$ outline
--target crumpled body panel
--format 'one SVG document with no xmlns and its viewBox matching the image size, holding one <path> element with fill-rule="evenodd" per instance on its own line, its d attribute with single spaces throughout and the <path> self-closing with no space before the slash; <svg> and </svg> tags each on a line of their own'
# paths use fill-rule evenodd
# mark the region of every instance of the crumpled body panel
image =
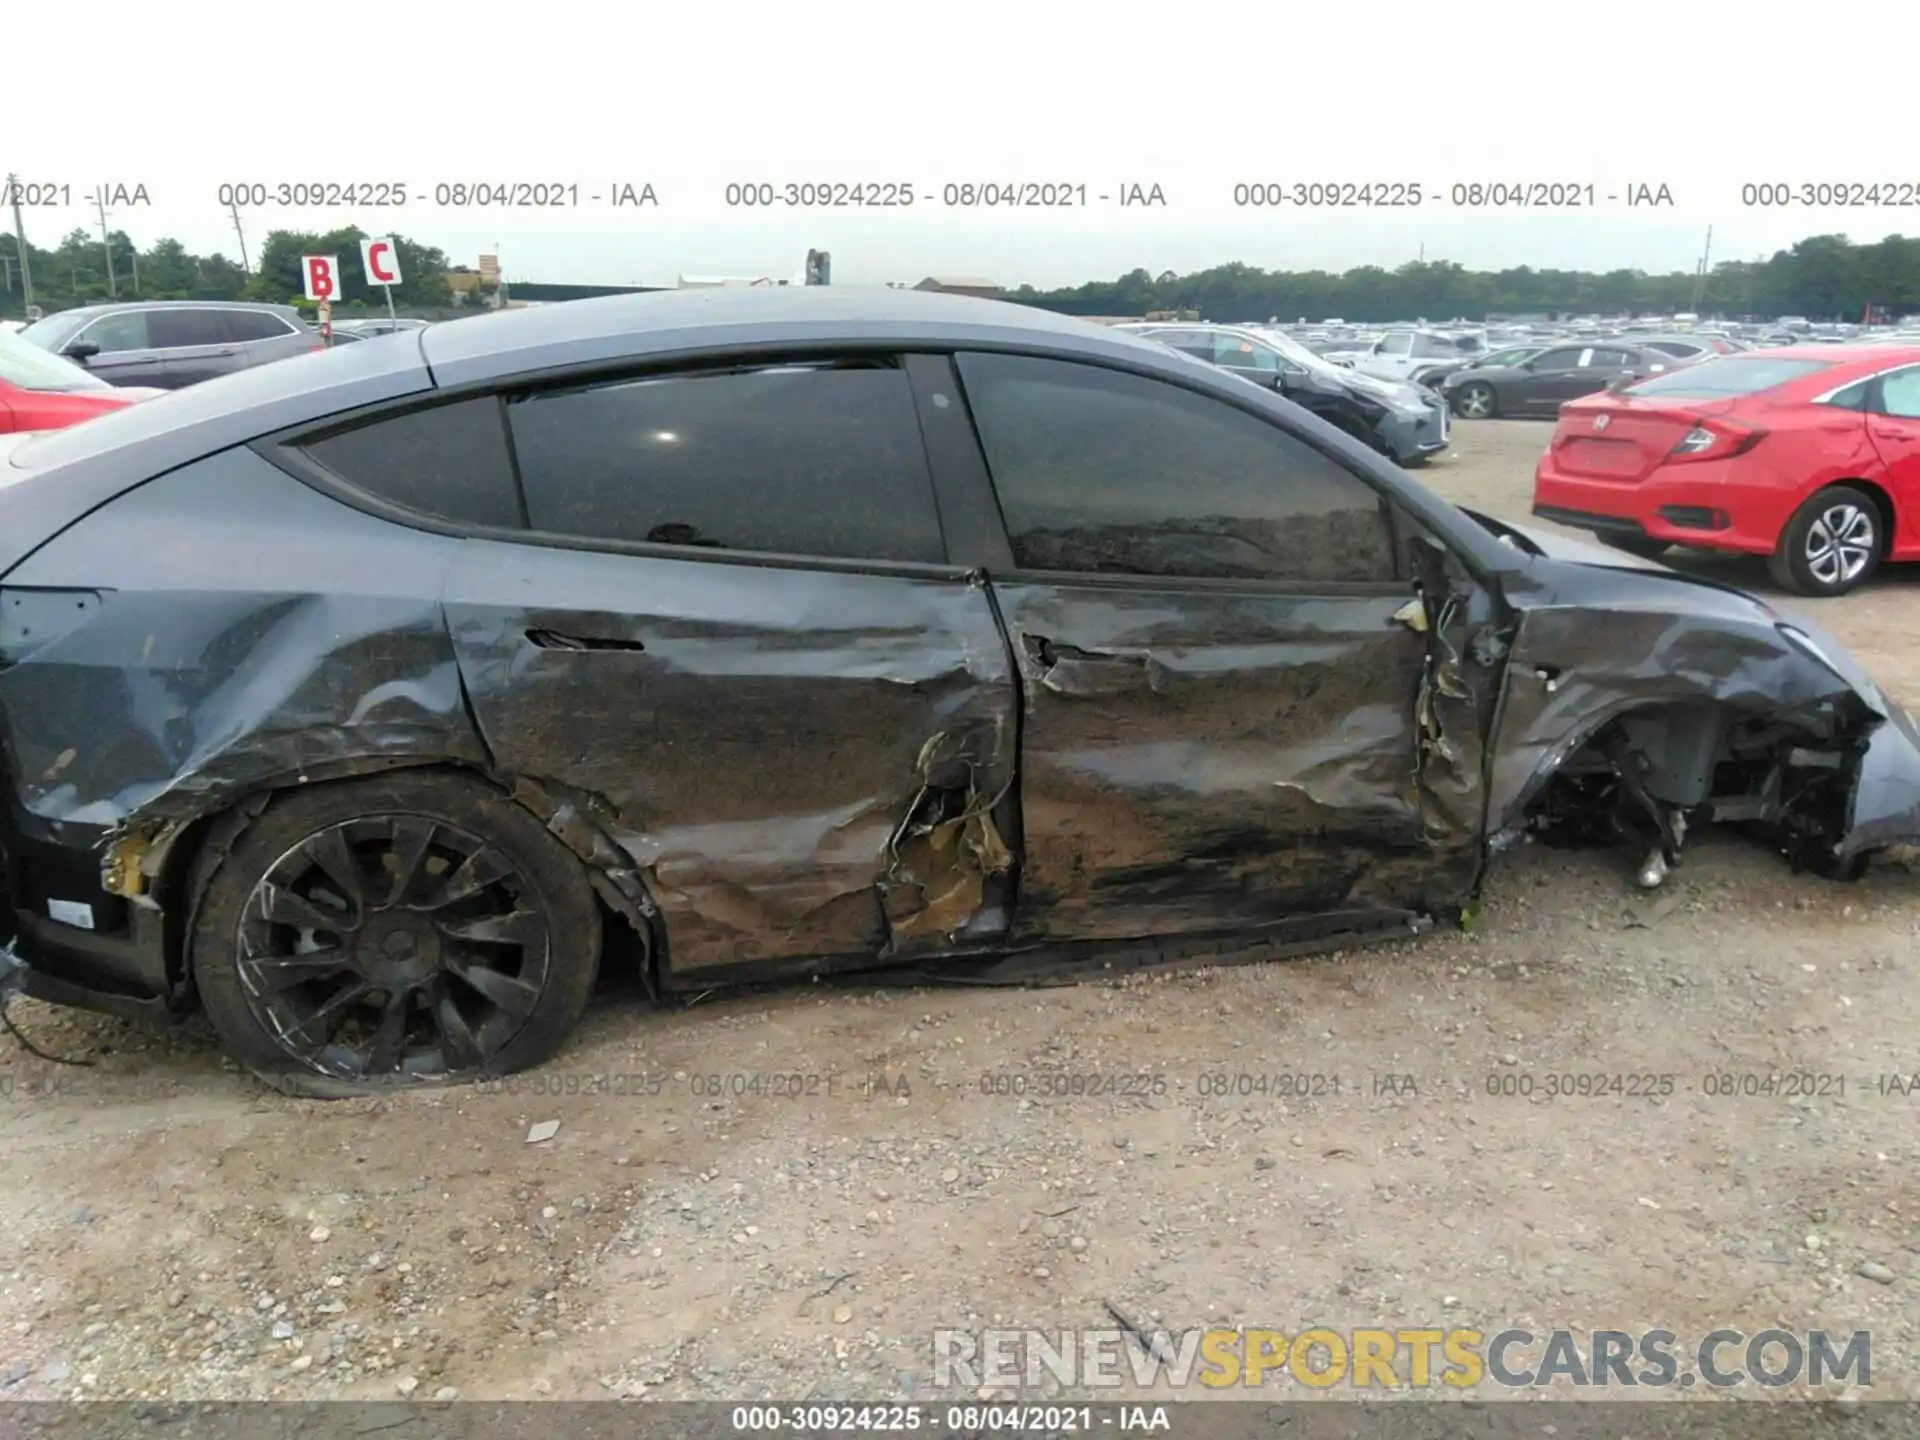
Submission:
<svg viewBox="0 0 1920 1440">
<path fill-rule="evenodd" d="M 1546 778 L 1606 720 L 1631 708 L 1708 701 L 1759 716 L 1820 706 L 1851 695 L 1847 684 L 1787 642 L 1770 622 L 1735 623 L 1725 617 L 1685 610 L 1562 605 L 1527 611 L 1513 646 L 1489 789 L 1489 813 L 1496 834 L 1516 821 Z"/>
<path fill-rule="evenodd" d="M 554 779 L 604 802 L 604 823 L 643 869 L 665 919 L 674 973 L 780 958 L 891 954 L 891 929 L 953 888 L 898 874 L 893 839 L 930 785 L 993 799 L 1014 783 L 1016 691 L 987 593 L 969 578 L 893 577 L 473 543 L 464 552 L 449 583 L 446 610 L 471 701 L 499 768 Z M 957 929 L 974 917 L 964 906 L 949 916 Z"/>
<path fill-rule="evenodd" d="M 8 647 L 23 659 L 0 674 L 0 738 L 26 824 L 111 830 L 129 821 L 185 818 L 221 805 L 259 785 L 323 779 L 383 765 L 451 761 L 483 767 L 488 758 L 469 718 L 438 602 L 440 578 L 457 543 L 398 530 L 317 495 L 244 451 L 233 451 L 154 481 L 87 519 L 8 576 L 8 593 L 23 598 L 19 612 L 60 622 L 43 645 L 30 635 Z M 114 591 L 94 591 L 103 576 L 113 577 Z"/>
<path fill-rule="evenodd" d="M 1412 908 L 1459 899 L 1477 870 L 1477 833 L 1431 836 L 1417 772 L 1416 726 L 1428 638 L 1397 619 L 1406 591 L 1335 598 L 1005 582 L 995 588 L 1022 671 L 1025 694 L 1021 790 L 1026 848 L 1018 923 L 1022 936 L 1036 939 L 1107 938 L 1244 926 L 1328 910 Z"/>
</svg>

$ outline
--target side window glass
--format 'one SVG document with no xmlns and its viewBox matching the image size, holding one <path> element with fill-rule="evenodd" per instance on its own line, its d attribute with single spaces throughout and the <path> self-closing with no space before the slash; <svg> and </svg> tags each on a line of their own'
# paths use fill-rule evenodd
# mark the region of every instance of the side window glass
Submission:
<svg viewBox="0 0 1920 1440">
<path fill-rule="evenodd" d="M 146 311 L 113 312 L 91 323 L 71 343 L 89 343 L 97 346 L 100 353 L 105 354 L 151 349 Z"/>
<path fill-rule="evenodd" d="M 226 335 L 220 320 L 220 312 L 214 310 L 185 308 L 156 310 L 149 313 L 148 326 L 152 347 L 168 349 L 226 344 Z"/>
<path fill-rule="evenodd" d="M 904 370 L 893 362 L 853 361 L 638 379 L 533 394 L 510 401 L 507 412 L 533 530 L 572 536 L 828 558 L 940 563 L 946 555 L 910 385 Z"/>
<path fill-rule="evenodd" d="M 304 452 L 316 463 L 358 489 L 423 515 L 464 525 L 514 529 L 521 527 L 520 505 L 499 399 L 487 396 L 388 417 L 308 443 Z"/>
<path fill-rule="evenodd" d="M 1920 367 L 1910 367 L 1881 377 L 1879 411 L 1891 417 L 1920 419 Z"/>
<path fill-rule="evenodd" d="M 1407 356 L 1411 354 L 1414 337 L 1406 333 L 1385 335 L 1378 347 L 1378 354 L 1393 356 Z"/>
<path fill-rule="evenodd" d="M 1232 369 L 1273 374 L 1278 372 L 1280 365 L 1277 355 L 1269 349 L 1243 337 L 1227 334 L 1219 334 L 1214 337 L 1213 363 Z"/>
<path fill-rule="evenodd" d="M 228 340 L 239 343 L 257 341 L 284 336 L 292 333 L 291 328 L 275 314 L 261 311 L 230 310 L 220 312 L 221 321 Z"/>
<path fill-rule="evenodd" d="M 1632 358 L 1624 351 L 1612 349 L 1597 349 L 1592 352 L 1590 366 L 1597 368 L 1626 368 L 1632 364 Z"/>
<path fill-rule="evenodd" d="M 958 362 L 1018 565 L 1027 569 L 1316 584 L 1390 582 L 1396 577 L 1391 534 L 1382 498 L 1370 485 L 1283 430 L 1223 403 L 1160 381 L 1071 363 L 1026 357 L 966 354 Z"/>
<path fill-rule="evenodd" d="M 1574 349 L 1562 349 L 1545 352 L 1534 363 L 1535 369 L 1541 371 L 1563 371 L 1578 367 L 1582 351 Z"/>
</svg>

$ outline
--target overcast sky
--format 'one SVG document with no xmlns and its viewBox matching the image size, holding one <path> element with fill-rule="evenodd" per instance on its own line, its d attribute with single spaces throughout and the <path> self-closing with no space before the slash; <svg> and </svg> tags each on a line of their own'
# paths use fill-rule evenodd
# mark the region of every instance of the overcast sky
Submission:
<svg viewBox="0 0 1920 1440">
<path fill-rule="evenodd" d="M 1910 56 L 1863 42 L 1861 26 L 1758 24 L 1752 5 L 1693 0 L 1621 10 L 1476 0 L 1470 10 L 1390 0 L 1351 5 L 1195 0 L 1173 7 L 988 0 L 936 8 L 839 0 L 803 5 L 624 6 L 568 0 L 521 6 L 278 9 L 170 0 L 158 25 L 151 6 L 104 0 L 87 9 L 89 31 L 138 33 L 138 44 L 87 43 L 66 11 L 23 5 L 2 27 L 9 64 L 0 162 L 28 185 L 67 185 L 74 203 L 24 209 L 28 237 L 43 247 L 98 218 L 82 199 L 100 186 L 145 186 L 150 205 L 118 205 L 108 220 L 143 246 L 170 235 L 197 251 L 238 251 L 221 185 L 316 182 L 405 185 L 404 209 L 242 211 L 252 252 L 271 228 L 392 230 L 441 247 L 458 264 L 497 249 L 510 279 L 584 283 L 671 283 L 678 273 L 796 276 L 810 245 L 832 251 L 835 283 L 876 283 L 940 273 L 1046 286 L 1240 261 L 1266 268 L 1332 268 L 1445 258 L 1467 265 L 1691 270 L 1712 225 L 1714 259 L 1758 258 L 1809 234 L 1840 231 L 1860 240 L 1920 231 L 1907 85 L 1871 72 L 1881 56 L 1910 74 Z M 728 184 L 811 182 L 911 185 L 915 204 L 882 211 L 728 207 Z M 1233 187 L 1244 182 L 1420 185 L 1418 208 L 1237 208 Z M 1904 183 L 1906 207 L 1810 209 L 1744 205 L 1743 185 L 1801 182 Z M 946 208 L 944 187 L 978 181 L 1085 184 L 1090 204 L 1067 210 Z M 1593 185 L 1596 207 L 1556 213 L 1456 206 L 1451 188 L 1474 183 Z M 436 206 L 437 186 L 578 185 L 578 205 L 544 210 Z M 658 206 L 613 208 L 615 187 L 652 185 Z M 1639 186 L 1671 191 L 1672 207 L 1629 207 L 1626 195 Z M 1159 185 L 1165 206 L 1121 207 L 1118 195 Z"/>
</svg>

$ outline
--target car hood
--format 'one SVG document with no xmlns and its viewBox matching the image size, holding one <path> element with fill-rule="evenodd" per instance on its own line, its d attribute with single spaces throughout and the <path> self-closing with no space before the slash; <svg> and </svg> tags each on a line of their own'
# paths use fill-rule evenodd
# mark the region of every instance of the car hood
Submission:
<svg viewBox="0 0 1920 1440">
<path fill-rule="evenodd" d="M 1359 371 L 1332 366 L 1318 371 L 1322 378 L 1371 397 L 1391 402 L 1403 408 L 1425 409 L 1427 402 L 1419 387 L 1406 383 L 1382 379 Z"/>
</svg>

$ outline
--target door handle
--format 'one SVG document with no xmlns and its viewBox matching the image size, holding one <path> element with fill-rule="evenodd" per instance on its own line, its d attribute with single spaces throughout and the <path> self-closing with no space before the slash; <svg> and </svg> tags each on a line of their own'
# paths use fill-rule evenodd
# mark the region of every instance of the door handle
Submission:
<svg viewBox="0 0 1920 1440">
<path fill-rule="evenodd" d="M 636 639 L 594 636 L 580 636 L 550 629 L 537 628 L 527 630 L 524 635 L 530 643 L 540 649 L 579 652 L 604 651 L 633 653 L 646 651 L 644 643 Z"/>
<path fill-rule="evenodd" d="M 1044 667 L 1051 668 L 1063 662 L 1135 668 L 1145 668 L 1148 659 L 1145 652 L 1109 651 L 1095 651 L 1054 641 L 1047 637 L 1022 631 L 1023 644 L 1030 659 Z"/>
<path fill-rule="evenodd" d="M 1023 647 L 1030 660 L 1043 669 L 1038 682 L 1047 689 L 1061 695 L 1095 697 L 1135 690 L 1144 686 L 1152 689 L 1152 668 L 1146 652 L 1092 651 L 1037 635 L 1022 632 Z"/>
</svg>

